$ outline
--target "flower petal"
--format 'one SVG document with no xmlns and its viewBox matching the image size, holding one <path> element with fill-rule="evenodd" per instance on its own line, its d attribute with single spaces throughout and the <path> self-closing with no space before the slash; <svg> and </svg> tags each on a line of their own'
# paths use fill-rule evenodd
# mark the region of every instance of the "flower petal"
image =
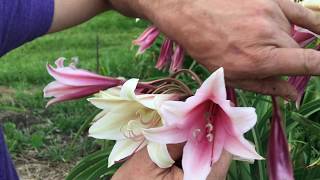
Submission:
<svg viewBox="0 0 320 180">
<path fill-rule="evenodd" d="M 120 97 L 127 98 L 129 100 L 136 100 L 136 97 L 135 90 L 138 84 L 139 80 L 140 79 L 130 79 L 126 81 L 123 85 L 120 92 Z"/>
<path fill-rule="evenodd" d="M 140 46 L 137 54 L 141 54 L 145 52 L 146 49 L 150 48 L 157 38 L 159 36 L 160 32 L 155 26 L 150 26 L 138 37 L 139 38 L 135 40 L 134 39 L 133 44 Z"/>
<path fill-rule="evenodd" d="M 135 119 L 136 115 L 136 109 L 134 108 L 128 108 L 126 109 L 126 113 L 123 113 L 123 109 L 128 106 L 119 106 L 119 107 L 112 109 L 112 111 L 108 113 L 107 114 L 92 125 L 89 130 L 89 136 L 99 139 L 104 139 L 113 140 L 124 139 L 126 138 L 124 134 L 126 132 L 122 132 L 122 128 L 127 125 L 130 120 Z"/>
<path fill-rule="evenodd" d="M 255 111 L 255 108 L 249 107 L 232 107 L 229 102 L 225 101 L 222 105 L 221 103 L 220 106 L 232 122 L 233 125 L 236 130 L 242 134 L 248 131 L 253 128 L 257 121 L 257 115 Z"/>
<path fill-rule="evenodd" d="M 171 60 L 173 52 L 173 41 L 168 38 L 166 38 L 162 45 L 160 52 L 159 58 L 158 58 L 156 66 L 157 69 L 161 70 L 166 67 Z"/>
<path fill-rule="evenodd" d="M 189 130 L 182 129 L 172 126 L 169 127 L 162 127 L 149 129 L 145 129 L 144 132 L 145 137 L 150 141 L 151 141 L 163 144 L 174 144 L 181 143 L 186 141 L 188 136 Z"/>
<path fill-rule="evenodd" d="M 230 136 L 226 137 L 225 148 L 230 153 L 240 157 L 243 159 L 253 160 L 255 159 L 259 160 L 263 160 L 264 158 L 259 155 L 255 150 L 255 149 L 254 145 L 253 145 L 243 137 L 238 137 L 238 138 L 228 135 Z"/>
<path fill-rule="evenodd" d="M 214 130 L 215 132 L 214 137 L 214 141 L 212 159 L 212 164 L 216 163 L 220 158 L 224 148 L 225 140 L 226 136 L 225 132 L 223 128 L 219 127 L 219 125 L 217 125 Z"/>
<path fill-rule="evenodd" d="M 47 103 L 46 107 L 50 106 L 51 105 L 59 102 L 63 102 L 64 101 L 77 99 L 89 96 L 104 89 L 106 87 L 102 86 L 88 86 L 84 87 L 79 87 L 75 89 L 74 88 L 66 89 L 67 90 L 63 93 L 65 94 L 57 94 L 57 96 L 53 99 L 52 99 Z M 49 94 L 47 91 L 47 95 Z M 53 93 L 52 91 L 51 93 Z"/>
<path fill-rule="evenodd" d="M 218 99 L 226 99 L 226 90 L 224 76 L 224 69 L 222 68 L 220 68 L 214 72 L 208 79 L 206 79 L 199 89 L 197 91 L 195 95 L 198 98 L 203 96 L 208 97 L 213 100 Z"/>
<path fill-rule="evenodd" d="M 224 129 L 225 133 L 225 139 L 224 148 L 229 152 L 234 155 L 239 156 L 245 159 L 264 159 L 255 151 L 255 147 L 246 140 L 243 136 L 243 135 L 236 131 L 235 127 L 232 120 L 228 116 L 222 109 L 216 113 L 218 117 L 217 120 L 215 124 L 217 129 Z M 243 125 L 239 126 L 242 127 Z"/>
<path fill-rule="evenodd" d="M 171 61 L 170 71 L 173 72 L 174 72 L 182 68 L 183 63 L 184 59 L 184 52 L 183 48 L 179 45 L 176 45 L 176 47 L 174 53 L 172 57 L 172 63 Z"/>
<path fill-rule="evenodd" d="M 169 153 L 166 145 L 152 142 L 148 142 L 148 146 L 147 147 L 148 153 L 152 161 L 156 164 L 161 168 L 167 168 L 171 167 L 174 163 L 175 162 L 171 157 Z"/>
<path fill-rule="evenodd" d="M 184 172 L 184 180 L 206 180 L 206 179 L 209 174 L 211 170 L 211 165 L 212 148 L 212 144 L 207 141 L 188 140 L 184 148 L 182 162 L 182 164 Z"/>
<path fill-rule="evenodd" d="M 146 145 L 144 142 L 138 142 L 128 139 L 124 140 L 121 140 L 117 141 L 112 150 L 109 156 L 108 161 L 108 167 L 110 167 L 116 163 L 116 162 L 121 160 L 131 155 L 136 152 L 142 148 Z"/>
<path fill-rule="evenodd" d="M 116 86 L 120 84 L 122 80 L 117 79 L 99 75 L 82 69 L 76 69 L 69 67 L 58 68 L 54 68 L 50 65 L 48 63 L 47 68 L 47 70 L 50 75 L 58 81 L 64 84 L 75 86 L 83 86 L 98 85 L 102 85 L 110 87 L 112 87 Z"/>
</svg>

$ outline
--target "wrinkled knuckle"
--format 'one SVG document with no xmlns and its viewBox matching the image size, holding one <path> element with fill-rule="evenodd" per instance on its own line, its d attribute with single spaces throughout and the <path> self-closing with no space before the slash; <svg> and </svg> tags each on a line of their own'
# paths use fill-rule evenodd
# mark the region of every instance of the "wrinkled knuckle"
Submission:
<svg viewBox="0 0 320 180">
<path fill-rule="evenodd" d="M 305 50 L 304 50 L 302 54 L 302 58 L 304 62 L 303 64 L 305 74 L 306 73 L 312 73 L 312 69 L 317 66 L 317 63 L 315 62 L 318 62 L 317 59 L 319 57 L 316 52 L 312 50 L 307 49 Z"/>
<path fill-rule="evenodd" d="M 274 5 L 271 3 L 266 3 L 262 5 L 261 5 L 256 9 L 257 13 L 257 15 L 268 16 L 274 13 Z"/>
<path fill-rule="evenodd" d="M 269 37 L 273 36 L 274 35 L 276 31 L 272 24 L 269 20 L 265 19 L 260 20 L 257 24 L 256 30 L 258 30 L 255 32 L 259 33 L 260 36 Z"/>
</svg>

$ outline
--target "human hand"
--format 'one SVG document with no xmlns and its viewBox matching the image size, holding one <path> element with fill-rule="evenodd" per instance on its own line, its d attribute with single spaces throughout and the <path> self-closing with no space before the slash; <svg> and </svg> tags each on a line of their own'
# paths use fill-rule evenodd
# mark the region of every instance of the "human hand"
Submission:
<svg viewBox="0 0 320 180">
<path fill-rule="evenodd" d="M 150 20 L 163 32 L 170 38 L 178 42 L 196 60 L 211 70 L 215 70 L 219 67 L 224 67 L 227 84 L 231 86 L 271 95 L 278 95 L 293 99 L 297 96 L 296 90 L 288 83 L 279 77 L 286 75 L 320 75 L 320 53 L 314 50 L 308 49 L 300 49 L 298 44 L 291 37 L 292 27 L 292 23 L 320 34 L 320 16 L 296 3 L 289 0 L 199 0 L 129 0 L 110 0 L 114 8 L 128 15 L 145 17 Z"/>
<path fill-rule="evenodd" d="M 183 180 L 183 170 L 176 166 L 171 166 L 173 167 L 167 169 L 163 169 L 158 167 L 153 163 L 149 157 L 147 150 L 145 148 L 135 154 L 121 166 L 112 178 L 112 180 L 152 180 Z M 208 180 L 222 180 L 226 178 L 226 177 L 231 160 L 231 155 L 224 151 L 219 161 L 213 165 L 213 169 L 207 179 Z M 176 160 L 181 158 L 183 146 L 182 144 L 178 145 L 169 145 L 168 149 L 172 158 Z"/>
</svg>

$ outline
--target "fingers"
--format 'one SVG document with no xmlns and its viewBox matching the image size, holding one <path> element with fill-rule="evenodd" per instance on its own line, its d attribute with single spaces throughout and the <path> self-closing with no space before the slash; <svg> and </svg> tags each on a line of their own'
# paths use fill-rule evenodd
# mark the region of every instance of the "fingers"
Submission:
<svg viewBox="0 0 320 180">
<path fill-rule="evenodd" d="M 232 156 L 229 152 L 225 151 L 224 150 L 219 161 L 214 164 L 213 163 L 212 170 L 207 178 L 207 180 L 225 180 L 228 172 L 228 170 L 232 161 Z"/>
<path fill-rule="evenodd" d="M 268 95 L 272 95 L 284 97 L 286 99 L 296 100 L 298 95 L 298 94 L 295 88 L 287 82 L 287 81 L 275 78 L 267 78 L 269 79 L 255 80 L 247 80 L 231 81 L 227 81 L 227 84 L 230 86 L 247 90 L 264 94 Z"/>
<path fill-rule="evenodd" d="M 155 180 L 159 179 L 166 180 L 183 180 L 183 173 L 181 169 L 175 166 L 171 167 L 173 168 L 165 169 L 159 168 L 150 158 L 148 153 L 147 148 L 143 148 L 143 149 L 134 154 L 131 158 L 126 161 L 117 171 L 112 178 L 112 180 L 124 180 L 122 179 L 131 180 L 137 180 L 135 179 L 144 180 L 148 180 L 153 179 Z M 171 156 L 175 161 L 181 158 L 183 151 L 184 144 L 177 144 L 175 145 L 168 145 L 168 150 Z"/>
<path fill-rule="evenodd" d="M 320 52 L 316 50 L 311 49 L 293 48 L 277 48 L 270 50 L 267 62 L 269 64 L 265 65 L 269 68 L 264 72 L 270 76 L 293 75 L 320 75 Z"/>
<path fill-rule="evenodd" d="M 312 31 L 316 33 L 320 34 L 320 15 L 316 13 L 309 9 L 308 9 L 297 3 L 295 3 L 289 0 L 277 0 L 277 3 L 278 1 L 280 7 L 286 16 L 293 24 L 303 27 Z"/>
</svg>

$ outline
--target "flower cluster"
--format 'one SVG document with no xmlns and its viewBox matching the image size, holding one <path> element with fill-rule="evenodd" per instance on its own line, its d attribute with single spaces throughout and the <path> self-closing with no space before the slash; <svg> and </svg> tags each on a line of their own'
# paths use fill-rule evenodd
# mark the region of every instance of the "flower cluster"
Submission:
<svg viewBox="0 0 320 180">
<path fill-rule="evenodd" d="M 161 168 L 170 168 L 175 161 L 171 158 L 167 148 L 168 144 L 186 143 L 182 160 L 184 172 L 184 179 L 206 179 L 211 169 L 212 165 L 218 161 L 223 151 L 231 153 L 237 159 L 252 161 L 256 159 L 263 159 L 255 150 L 254 146 L 244 138 L 243 134 L 252 128 L 257 120 L 255 109 L 250 107 L 235 107 L 233 103 L 227 99 L 227 91 L 225 85 L 223 68 L 218 69 L 202 84 L 194 94 L 187 85 L 175 78 L 177 74 L 171 77 L 148 82 L 141 82 L 137 79 L 121 80 L 114 78 L 102 76 L 71 66 L 63 67 L 63 59 L 58 59 L 56 63 L 58 68 L 55 69 L 48 64 L 48 72 L 57 80 L 45 87 L 45 96 L 51 95 L 56 97 L 49 104 L 56 102 L 87 96 L 99 91 L 94 97 L 87 100 L 102 111 L 94 118 L 93 123 L 89 130 L 89 136 L 99 139 L 115 140 L 116 143 L 109 157 L 108 164 L 110 166 L 129 157 L 143 148 L 147 148 L 151 160 Z M 196 76 L 193 72 L 182 70 L 176 73 L 184 73 L 189 72 L 192 76 Z M 193 78 L 201 83 L 198 77 Z M 199 163 L 194 164 L 195 160 Z"/>
<path fill-rule="evenodd" d="M 165 67 L 170 66 L 170 72 L 174 72 L 182 68 L 183 63 L 184 59 L 184 51 L 182 47 L 178 44 L 172 40 L 168 39 L 170 38 L 165 38 L 160 50 L 160 54 L 158 59 L 157 61 L 156 68 L 160 70 L 164 69 Z M 146 49 L 150 48 L 154 43 L 160 34 L 160 30 L 158 30 L 155 26 L 151 26 L 145 30 L 137 39 L 133 41 L 133 44 L 139 46 L 138 54 L 140 54 L 144 53 Z"/>
<path fill-rule="evenodd" d="M 169 66 L 173 74 L 169 77 L 146 82 L 142 82 L 137 79 L 123 79 L 104 76 L 78 68 L 72 62 L 68 67 L 64 67 L 64 57 L 56 61 L 56 68 L 47 65 L 48 72 L 56 80 L 44 88 L 44 97 L 55 97 L 48 102 L 47 106 L 60 102 L 95 95 L 87 100 L 102 111 L 93 120 L 89 132 L 89 136 L 99 139 L 114 140 L 116 141 L 108 160 L 109 167 L 128 158 L 143 148 L 147 149 L 150 159 L 161 168 L 170 168 L 175 162 L 167 149 L 167 145 L 185 143 L 182 158 L 182 165 L 184 173 L 184 180 L 205 180 L 211 171 L 213 166 L 220 158 L 223 151 L 232 154 L 234 159 L 252 162 L 263 159 L 256 151 L 254 145 L 244 138 L 244 134 L 254 127 L 257 121 L 257 115 L 254 107 L 241 107 L 237 105 L 235 89 L 226 87 L 223 68 L 218 69 L 203 82 L 194 72 L 182 68 L 184 57 L 184 49 L 175 42 L 165 37 L 156 66 L 159 70 Z M 268 168 L 270 178 L 274 180 L 283 179 L 293 179 L 293 173 L 287 139 L 281 124 L 281 111 L 276 97 L 272 97 L 273 105 L 273 112 L 268 150 Z M 155 26 L 150 26 L 133 43 L 139 46 L 138 54 L 144 53 L 154 43 L 161 33 Z M 316 41 L 318 35 L 294 25 L 292 36 L 303 49 Z M 288 81 L 299 91 L 299 97 L 296 103 L 297 108 L 301 105 L 305 89 L 311 76 L 293 76 Z M 181 73 L 187 73 L 199 86 L 195 88 L 195 91 L 178 78 Z M 318 51 L 320 46 L 315 46 Z"/>
</svg>

